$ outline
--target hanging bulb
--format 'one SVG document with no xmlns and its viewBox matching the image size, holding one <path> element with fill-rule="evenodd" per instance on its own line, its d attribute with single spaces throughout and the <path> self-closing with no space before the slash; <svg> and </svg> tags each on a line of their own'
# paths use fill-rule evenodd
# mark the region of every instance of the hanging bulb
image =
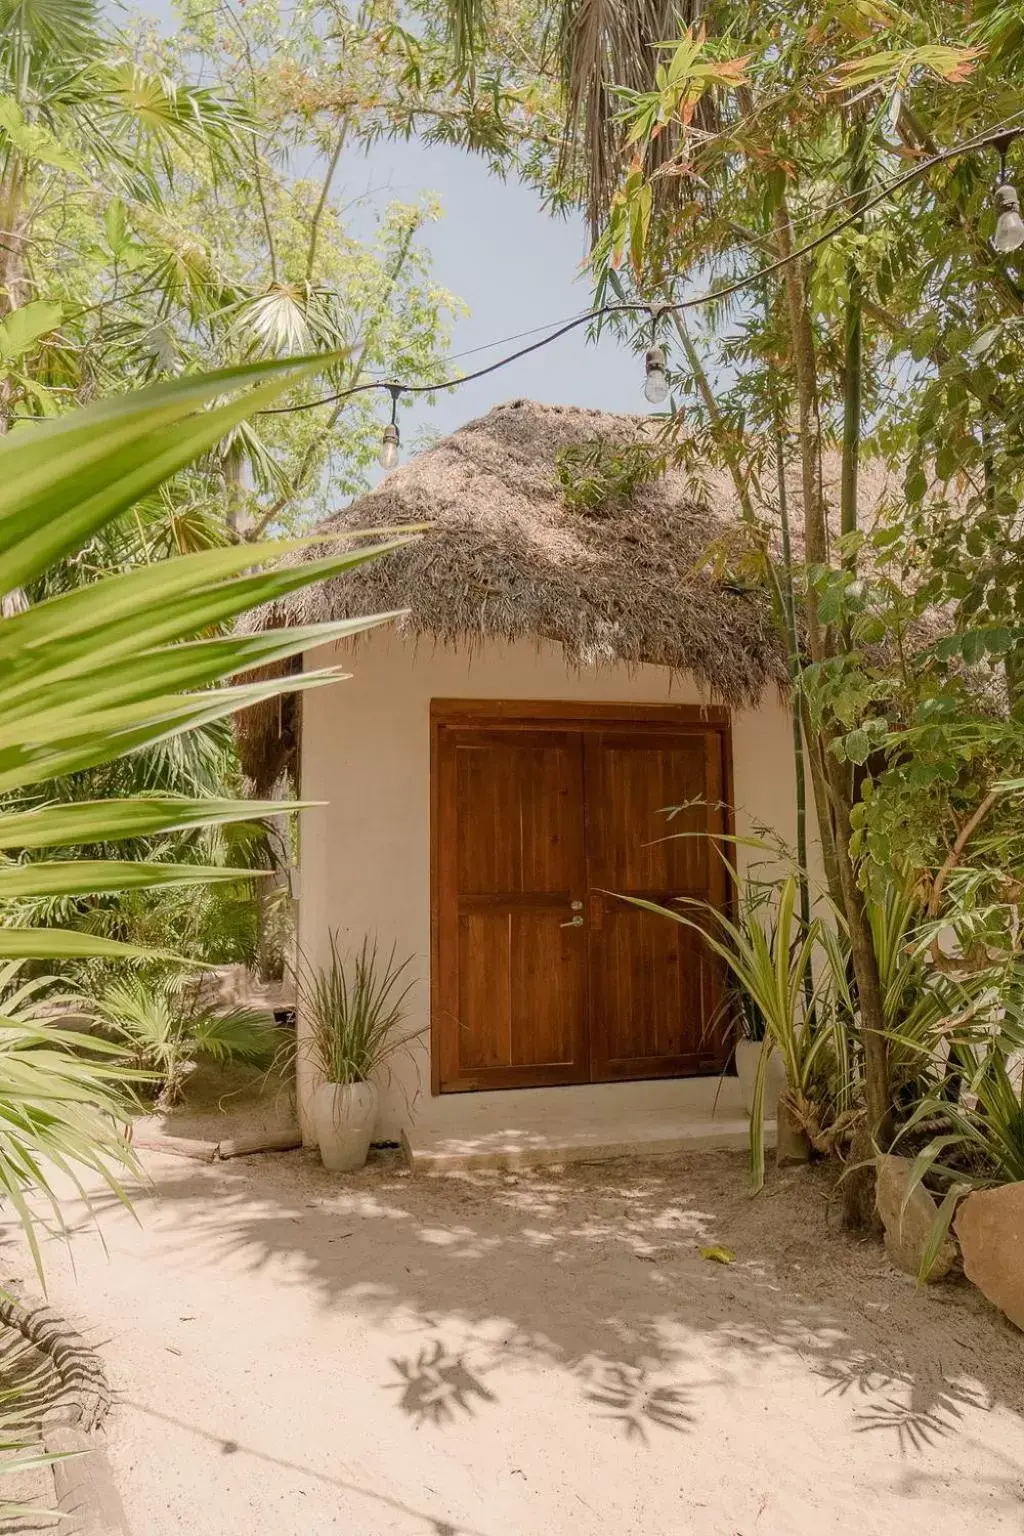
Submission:
<svg viewBox="0 0 1024 1536">
<path fill-rule="evenodd" d="M 384 428 L 379 459 L 379 464 L 383 470 L 390 471 L 398 465 L 399 459 L 399 429 L 395 423 L 390 423 Z"/>
<path fill-rule="evenodd" d="M 1002 254 L 1011 253 L 1024 246 L 1024 220 L 1021 216 L 1019 197 L 1016 188 L 1005 182 L 996 187 L 995 200 L 998 217 L 993 243 L 996 251 Z"/>
<path fill-rule="evenodd" d="M 650 347 L 646 354 L 646 378 L 644 392 L 646 398 L 651 404 L 660 405 L 668 398 L 669 388 L 666 372 L 666 360 L 663 348 L 656 344 Z"/>
</svg>

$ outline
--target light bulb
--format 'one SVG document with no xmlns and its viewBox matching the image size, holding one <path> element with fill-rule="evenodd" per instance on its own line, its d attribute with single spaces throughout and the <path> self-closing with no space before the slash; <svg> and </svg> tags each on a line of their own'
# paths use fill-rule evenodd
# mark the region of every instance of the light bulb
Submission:
<svg viewBox="0 0 1024 1536">
<path fill-rule="evenodd" d="M 379 457 L 379 465 L 386 471 L 394 469 L 399 463 L 399 431 L 397 425 L 390 423 L 384 429 Z"/>
<path fill-rule="evenodd" d="M 997 187 L 995 194 L 995 203 L 998 215 L 993 244 L 996 251 L 1002 254 L 1010 253 L 1024 246 L 1024 220 L 1021 216 L 1019 197 L 1015 188 L 1006 182 Z"/>
<path fill-rule="evenodd" d="M 654 405 L 663 403 L 668 398 L 669 388 L 666 372 L 666 362 L 664 350 L 657 344 L 648 349 L 646 356 L 646 378 L 644 391 L 646 399 Z"/>
</svg>

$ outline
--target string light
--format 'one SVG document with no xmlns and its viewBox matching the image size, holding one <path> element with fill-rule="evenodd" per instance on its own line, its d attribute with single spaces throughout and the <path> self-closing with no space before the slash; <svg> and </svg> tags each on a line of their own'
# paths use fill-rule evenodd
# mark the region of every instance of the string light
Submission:
<svg viewBox="0 0 1024 1536">
<path fill-rule="evenodd" d="M 663 404 L 670 394 L 666 368 L 666 355 L 664 349 L 657 341 L 657 327 L 662 312 L 661 308 L 651 308 L 651 343 L 646 353 L 646 374 L 644 392 L 647 401 L 655 405 Z"/>
<path fill-rule="evenodd" d="M 400 432 L 397 423 L 397 407 L 399 398 L 402 392 L 402 386 L 388 385 L 392 402 L 391 422 L 384 428 L 379 459 L 380 466 L 386 472 L 395 468 L 399 461 Z"/>
<path fill-rule="evenodd" d="M 657 315 L 678 314 L 719 302 L 732 295 L 763 284 L 765 280 L 812 253 L 933 168 L 988 146 L 1002 148 L 1024 131 L 1019 125 L 1024 110 L 1013 113 L 989 129 L 983 130 L 958 145 L 939 152 L 894 177 L 855 210 L 813 238 L 751 274 L 688 299 L 660 305 Z M 263 410 L 258 415 L 291 414 L 342 401 L 358 395 L 384 389 L 415 395 L 430 395 L 465 385 L 496 372 L 581 327 L 610 316 L 653 312 L 649 304 L 640 302 L 616 302 L 595 307 L 568 320 L 537 341 L 470 373 L 428 384 L 391 384 L 381 380 L 369 380 L 315 399 Z M 1000 211 L 1012 216 L 1004 227 L 1004 237 L 1016 238 L 1016 220 L 1020 220 L 1019 202 L 1015 189 L 1007 183 L 1001 200 L 997 189 Z M 389 462 L 397 464 L 397 442 L 382 443 L 381 461 L 387 448 Z M 1020 221 L 1020 238 L 1011 250 L 1024 243 L 1024 221 Z"/>
<path fill-rule="evenodd" d="M 1016 189 L 1008 180 L 1007 155 L 1011 136 L 1007 135 L 998 144 L 1001 160 L 999 181 L 995 193 L 995 206 L 998 215 L 993 243 L 995 250 L 1001 254 L 1009 254 L 1019 249 L 1024 243 L 1024 220 L 1021 216 L 1019 195 Z"/>
</svg>

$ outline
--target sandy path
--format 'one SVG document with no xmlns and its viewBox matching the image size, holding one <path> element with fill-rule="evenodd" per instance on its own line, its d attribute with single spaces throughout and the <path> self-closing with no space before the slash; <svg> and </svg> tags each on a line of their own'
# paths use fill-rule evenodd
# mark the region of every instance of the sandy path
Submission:
<svg viewBox="0 0 1024 1536">
<path fill-rule="evenodd" d="M 756 1202 L 744 1195 L 742 1158 L 722 1157 L 415 1181 L 389 1159 L 346 1181 L 329 1176 L 305 1153 L 208 1166 L 152 1157 L 153 1190 L 139 1202 L 140 1224 L 113 1208 L 101 1218 L 108 1254 L 86 1229 L 75 1240 L 76 1275 L 56 1242 L 50 1247 L 51 1295 L 101 1344 L 120 1402 L 109 1425 L 110 1453 L 134 1536 L 314 1536 L 339 1530 L 359 1536 L 606 1536 L 796 1536 L 1024 1531 L 1024 1339 L 961 1283 L 921 1292 L 887 1265 L 880 1248 L 827 1230 L 822 1178 L 806 1169 L 783 1176 Z M 700 1259 L 700 1245 L 724 1242 L 737 1254 L 729 1268 Z"/>
</svg>

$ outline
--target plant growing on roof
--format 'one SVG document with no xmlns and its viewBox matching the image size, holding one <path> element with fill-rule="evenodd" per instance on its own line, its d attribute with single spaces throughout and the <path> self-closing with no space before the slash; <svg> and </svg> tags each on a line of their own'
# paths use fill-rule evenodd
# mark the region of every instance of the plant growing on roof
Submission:
<svg viewBox="0 0 1024 1536">
<path fill-rule="evenodd" d="M 345 956 L 336 931 L 329 934 L 329 964 L 318 969 L 301 956 L 295 972 L 299 1013 L 306 1030 L 311 1058 L 324 1080 L 314 1099 L 313 1112 L 323 1164 L 334 1171 L 350 1171 L 363 1165 L 367 1156 L 378 1109 L 378 1089 L 372 1077 L 387 1069 L 391 1058 L 418 1038 L 423 1030 L 403 1031 L 407 999 L 413 984 L 407 977 L 410 959 L 396 961 L 396 946 L 382 959 L 377 940 L 365 937 L 356 953 Z"/>
<path fill-rule="evenodd" d="M 560 489 L 567 506 L 576 511 L 597 513 L 631 501 L 638 489 L 655 481 L 665 474 L 669 460 L 668 450 L 657 442 L 639 441 L 616 444 L 605 439 L 596 438 L 561 449 L 556 457 L 556 473 Z"/>
</svg>

